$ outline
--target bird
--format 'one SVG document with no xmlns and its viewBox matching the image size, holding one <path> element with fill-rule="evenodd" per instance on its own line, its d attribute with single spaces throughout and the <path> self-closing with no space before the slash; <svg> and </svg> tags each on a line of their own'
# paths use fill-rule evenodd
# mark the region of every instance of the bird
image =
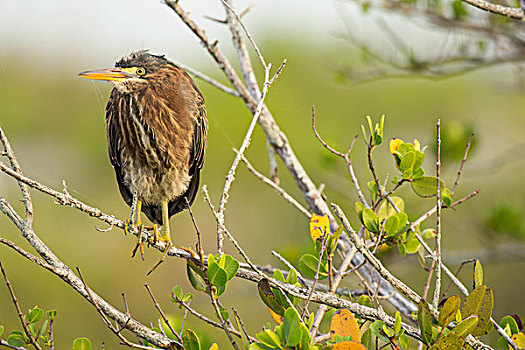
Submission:
<svg viewBox="0 0 525 350">
<path fill-rule="evenodd" d="M 143 255 L 142 231 L 145 227 L 141 220 L 141 211 L 153 224 L 153 241 L 162 240 L 166 245 L 161 263 L 172 244 L 169 226 L 169 221 L 172 216 L 186 209 L 193 203 L 199 187 L 200 173 L 203 168 L 208 130 L 207 112 L 203 95 L 187 72 L 161 55 L 155 55 L 146 50 L 140 50 L 129 53 L 116 62 L 114 68 L 101 69 L 82 72 L 78 75 L 86 79 L 109 81 L 113 86 L 105 111 L 105 128 L 110 162 L 114 169 L 120 193 L 127 205 L 131 207 L 130 219 L 126 221 L 125 230 L 126 234 L 131 221 L 139 231 L 139 240 L 133 251 L 134 256 L 139 243 Z M 160 234 L 157 225 L 161 225 Z"/>
</svg>

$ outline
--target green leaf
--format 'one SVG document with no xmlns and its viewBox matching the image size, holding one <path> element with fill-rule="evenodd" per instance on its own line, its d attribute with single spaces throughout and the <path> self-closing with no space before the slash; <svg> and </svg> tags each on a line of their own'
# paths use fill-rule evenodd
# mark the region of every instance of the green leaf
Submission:
<svg viewBox="0 0 525 350">
<path fill-rule="evenodd" d="M 404 154 L 402 158 L 401 157 L 401 162 L 399 167 L 403 174 L 408 173 L 411 175 L 413 171 L 413 168 L 415 160 L 415 152 L 409 152 L 405 154 Z M 404 176 L 402 177 L 406 178 L 408 177 Z"/>
<path fill-rule="evenodd" d="M 340 225 L 335 232 L 328 237 L 327 248 L 328 254 L 332 255 L 335 251 L 337 247 L 338 241 L 342 232 L 343 232 L 343 227 L 344 226 Z"/>
<path fill-rule="evenodd" d="M 285 310 L 278 301 L 269 284 L 268 279 L 264 278 L 258 282 L 258 288 L 259 294 L 264 303 L 272 310 L 278 315 L 283 316 Z"/>
<path fill-rule="evenodd" d="M 399 219 L 395 216 L 391 216 L 387 218 L 384 224 L 384 231 L 387 236 L 389 236 L 394 234 L 397 232 L 399 224 Z"/>
<path fill-rule="evenodd" d="M 384 219 L 396 214 L 397 212 L 390 202 L 389 201 L 385 199 L 386 200 L 382 200 L 378 210 L 377 211 L 378 220 L 381 222 Z M 405 205 L 404 201 L 401 197 L 395 196 L 391 196 L 390 199 L 402 213 L 405 209 Z"/>
<path fill-rule="evenodd" d="M 290 284 L 294 284 L 298 283 L 298 276 L 296 270 L 292 268 L 289 272 L 287 278 L 286 277 L 286 282 Z"/>
<path fill-rule="evenodd" d="M 519 332 L 518 324 L 517 323 L 515 319 L 511 316 L 506 316 L 502 318 L 499 324 L 504 330 L 506 326 L 509 325 L 509 328 L 510 332 L 509 336 L 515 334 Z M 1 336 L 1 331 L 0 334 Z"/>
<path fill-rule="evenodd" d="M 37 325 L 34 323 L 30 323 L 29 322 L 28 327 L 32 336 L 35 337 L 36 337 L 38 332 Z"/>
<path fill-rule="evenodd" d="M 300 325 L 301 337 L 299 350 L 308 350 L 312 349 L 313 345 L 313 341 L 311 341 L 309 329 L 303 324 L 301 323 Z M 312 321 L 313 324 L 313 317 L 311 317 Z M 314 313 L 310 314 L 313 315 L 313 314 Z"/>
<path fill-rule="evenodd" d="M 315 277 L 319 260 L 318 258 L 310 254 L 304 254 L 300 259 L 299 263 L 299 267 L 302 273 L 307 277 L 312 279 Z M 319 281 L 328 277 L 328 262 L 321 262 L 319 273 Z"/>
<path fill-rule="evenodd" d="M 25 337 L 22 335 L 17 333 L 13 333 L 13 331 L 9 336 L 7 340 L 8 344 L 15 347 L 21 347 L 26 344 Z"/>
<path fill-rule="evenodd" d="M 357 301 L 358 304 L 372 308 L 372 303 L 370 297 L 367 295 L 360 295 Z"/>
<path fill-rule="evenodd" d="M 398 242 L 398 244 L 397 245 L 401 255 L 404 257 L 406 254 L 406 244 L 405 246 L 404 242 Z"/>
<path fill-rule="evenodd" d="M 414 170 L 412 174 L 412 179 L 419 179 L 423 177 L 425 173 L 423 168 L 418 168 Z"/>
<path fill-rule="evenodd" d="M 375 233 L 379 233 L 379 222 L 377 214 L 371 209 L 369 208 L 365 208 L 362 213 L 364 226 L 371 232 Z"/>
<path fill-rule="evenodd" d="M 270 330 L 266 330 L 264 331 L 256 334 L 256 338 L 263 344 L 270 348 L 271 349 L 282 349 L 281 342 L 279 338 L 276 333 Z"/>
<path fill-rule="evenodd" d="M 186 303 L 192 300 L 194 296 L 193 294 L 188 292 L 189 293 L 186 293 L 182 299 L 182 302 Z"/>
<path fill-rule="evenodd" d="M 494 300 L 492 291 L 484 285 L 481 285 L 473 290 L 466 299 L 461 310 L 461 314 L 463 318 L 473 315 L 478 316 L 479 320 L 478 324 L 475 329 L 470 333 L 474 336 L 479 336 L 487 334 L 487 331 L 490 331 L 488 324 L 491 323 L 490 319 L 492 312 Z"/>
<path fill-rule="evenodd" d="M 283 329 L 285 341 L 287 346 L 294 347 L 299 344 L 301 338 L 301 334 L 300 323 L 301 325 L 300 317 L 294 309 L 290 307 L 285 312 L 283 322 Z"/>
<path fill-rule="evenodd" d="M 370 328 L 368 329 L 362 333 L 361 342 L 367 349 L 372 349 L 373 345 L 372 338 L 372 333 L 370 329 Z"/>
<path fill-rule="evenodd" d="M 76 338 L 73 343 L 72 348 L 72 350 L 91 350 L 91 343 L 89 339 L 84 337 L 80 338 Z"/>
<path fill-rule="evenodd" d="M 280 305 L 282 305 L 285 310 L 290 307 L 292 306 L 288 301 L 288 300 L 284 294 L 280 289 L 276 288 L 271 288 L 272 291 L 276 297 Z"/>
<path fill-rule="evenodd" d="M 456 315 L 459 310 L 461 302 L 459 296 L 455 295 L 445 300 L 443 304 L 439 311 L 438 325 L 445 328 L 448 324 L 454 320 Z"/>
<path fill-rule="evenodd" d="M 411 183 L 412 188 L 414 192 L 418 195 L 422 197 L 429 197 L 436 196 L 437 191 L 437 178 L 430 176 L 424 176 L 418 179 L 414 179 Z M 440 189 L 442 192 L 445 188 L 445 183 L 440 179 Z"/>
<path fill-rule="evenodd" d="M 285 282 L 285 278 L 281 270 L 280 269 L 276 269 L 273 274 L 273 278 L 279 281 L 284 282 Z"/>
<path fill-rule="evenodd" d="M 401 329 L 401 318 L 400 313 L 398 310 L 395 315 L 395 319 L 394 330 L 395 335 L 398 335 L 400 333 Z"/>
<path fill-rule="evenodd" d="M 197 335 L 193 330 L 189 329 L 188 329 L 184 331 L 183 340 L 183 345 L 185 350 L 200 350 L 201 348 L 200 341 Z"/>
<path fill-rule="evenodd" d="M 3 335 L 5 329 L 3 325 L 0 325 L 0 336 L 2 336 L 2 333 Z"/>
<path fill-rule="evenodd" d="M 355 210 L 361 222 L 363 223 L 362 214 L 363 210 L 366 208 L 361 202 L 355 202 Z"/>
<path fill-rule="evenodd" d="M 172 290 L 173 295 L 178 299 L 182 299 L 183 293 L 182 287 L 177 285 L 178 286 L 173 287 Z"/>
<path fill-rule="evenodd" d="M 57 311 L 55 310 L 50 310 L 48 311 L 47 312 L 47 317 L 51 319 L 54 319 L 56 317 L 57 313 Z"/>
<path fill-rule="evenodd" d="M 44 315 L 44 310 L 41 309 L 36 306 L 31 310 L 29 312 L 27 322 L 30 323 L 34 323 L 40 320 Z"/>
<path fill-rule="evenodd" d="M 481 286 L 483 283 L 483 269 L 480 261 L 478 260 L 477 259 L 474 265 L 474 288 Z"/>
<path fill-rule="evenodd" d="M 403 350 L 407 350 L 410 348 L 410 344 L 409 337 L 405 334 L 404 333 L 399 335 L 399 343 L 401 347 Z"/>
<path fill-rule="evenodd" d="M 413 254 L 417 252 L 418 252 L 419 248 L 420 248 L 421 244 L 418 239 L 414 236 L 415 237 L 412 237 L 405 243 L 406 247 L 406 253 L 409 254 Z"/>
<path fill-rule="evenodd" d="M 231 256 L 229 255 L 222 255 L 220 259 L 220 261 L 219 266 L 225 270 L 227 274 L 227 281 L 229 281 L 234 277 L 238 270 L 240 266 L 238 261 Z"/>
<path fill-rule="evenodd" d="M 197 267 L 193 261 L 189 260 L 187 260 L 187 267 L 186 267 L 188 279 L 194 288 L 199 291 L 206 291 L 206 285 L 202 276 L 201 277 L 202 272 L 199 267 Z"/>
<path fill-rule="evenodd" d="M 209 264 L 207 272 L 208 279 L 211 284 L 218 287 L 221 287 L 225 285 L 227 281 L 227 272 L 216 263 L 215 262 L 211 264 Z"/>
<path fill-rule="evenodd" d="M 479 321 L 477 316 L 473 315 L 466 318 L 452 329 L 452 331 L 458 334 L 463 338 L 464 338 L 470 334 L 476 327 Z"/>
<path fill-rule="evenodd" d="M 441 337 L 431 348 L 431 350 L 461 350 L 464 344 L 464 340 L 457 334 L 452 332 Z"/>
<path fill-rule="evenodd" d="M 441 195 L 443 203 L 448 207 L 450 207 L 452 203 L 452 196 L 450 190 L 447 188 L 446 188 L 442 191 Z"/>
<path fill-rule="evenodd" d="M 236 316 L 235 318 L 237 326 L 237 329 L 240 330 L 241 338 L 243 342 L 243 347 L 244 349 L 248 349 L 250 346 L 250 342 L 245 333 L 242 329 L 239 317 L 236 313 L 235 316 Z"/>
<path fill-rule="evenodd" d="M 379 191 L 377 185 L 378 184 L 374 181 L 370 181 L 367 183 L 367 187 L 370 193 L 371 197 L 375 199 L 379 195 Z"/>
<path fill-rule="evenodd" d="M 388 342 L 388 338 L 383 334 L 383 328 L 385 325 L 386 324 L 382 321 L 378 320 L 371 324 L 369 328 L 374 335 L 378 338 L 386 342 Z"/>
<path fill-rule="evenodd" d="M 430 346 L 432 342 L 432 318 L 429 307 L 425 300 L 422 299 L 419 303 L 418 308 L 418 322 L 421 332 L 422 339 L 426 344 Z"/>
<path fill-rule="evenodd" d="M 415 156 L 413 167 L 414 170 L 416 170 L 420 169 L 423 164 L 425 159 L 425 155 L 424 152 L 415 150 L 414 154 Z"/>
<path fill-rule="evenodd" d="M 225 307 L 221 307 L 219 308 L 220 314 L 221 316 L 224 321 L 228 321 L 229 317 L 229 314 L 226 308 Z"/>
<path fill-rule="evenodd" d="M 394 330 L 390 329 L 388 326 L 384 325 L 382 329 L 382 330 L 388 337 L 392 338 L 394 335 Z"/>
<path fill-rule="evenodd" d="M 38 338 L 42 337 L 45 333 L 49 322 L 50 321 L 46 320 L 43 323 L 41 329 L 40 327 L 40 331 L 38 335 Z"/>
</svg>

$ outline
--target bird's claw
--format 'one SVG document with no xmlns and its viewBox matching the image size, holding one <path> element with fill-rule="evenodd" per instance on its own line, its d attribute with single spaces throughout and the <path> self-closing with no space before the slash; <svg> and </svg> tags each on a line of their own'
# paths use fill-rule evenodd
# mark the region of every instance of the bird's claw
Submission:
<svg viewBox="0 0 525 350">
<path fill-rule="evenodd" d="M 132 252 L 132 258 L 134 257 L 138 248 L 140 248 L 140 251 L 142 260 L 144 260 L 144 248 L 143 235 L 144 227 L 142 224 L 137 227 L 138 231 L 137 238 L 138 236 L 137 242 Z"/>
<path fill-rule="evenodd" d="M 163 263 L 170 249 L 173 245 L 170 239 L 165 241 L 166 243 L 166 245 L 163 253 L 161 258 L 150 270 L 147 274 L 148 275 L 149 275 L 162 263 Z M 162 241 L 162 238 L 159 239 Z"/>
</svg>

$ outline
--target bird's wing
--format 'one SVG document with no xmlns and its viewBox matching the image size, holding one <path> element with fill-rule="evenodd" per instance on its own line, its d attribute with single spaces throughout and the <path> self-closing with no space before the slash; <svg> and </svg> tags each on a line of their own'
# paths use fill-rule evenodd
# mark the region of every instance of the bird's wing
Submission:
<svg viewBox="0 0 525 350">
<path fill-rule="evenodd" d="M 121 167 L 119 154 L 120 156 L 118 137 L 118 130 L 116 116 L 117 111 L 114 107 L 114 103 L 117 103 L 116 98 L 117 91 L 114 88 L 112 91 L 106 107 L 106 121 L 105 119 L 106 134 L 108 146 L 108 150 L 110 161 L 115 171 L 116 177 L 120 192 L 125 202 L 130 206 L 133 200 L 133 195 L 132 193 L 124 182 Z"/>
<path fill-rule="evenodd" d="M 192 152 L 191 161 L 189 171 L 190 176 L 202 169 L 204 161 L 208 127 L 207 114 L 206 108 L 202 96 L 199 96 L 197 103 L 197 109 L 195 113 L 195 117 L 194 134 L 192 144 Z"/>
<path fill-rule="evenodd" d="M 110 97 L 106 106 L 106 118 L 105 122 L 107 142 L 110 161 L 113 166 L 115 170 L 119 170 L 120 166 L 119 154 L 118 147 L 118 135 L 115 112 L 115 109 L 113 105 L 116 101 L 115 102 L 116 89 L 114 88 L 111 93 Z"/>
</svg>

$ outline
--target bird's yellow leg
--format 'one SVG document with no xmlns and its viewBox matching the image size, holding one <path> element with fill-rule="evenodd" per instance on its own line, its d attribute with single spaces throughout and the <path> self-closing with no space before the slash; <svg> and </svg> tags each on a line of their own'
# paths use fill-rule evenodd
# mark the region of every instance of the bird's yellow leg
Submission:
<svg viewBox="0 0 525 350">
<path fill-rule="evenodd" d="M 162 217 L 162 226 L 159 239 L 158 240 L 166 243 L 165 249 L 161 258 L 152 268 L 148 273 L 148 275 L 152 273 L 165 259 L 169 250 L 172 246 L 171 235 L 170 237 L 169 220 L 168 199 L 166 199 L 161 203 Z"/>
<path fill-rule="evenodd" d="M 134 257 L 138 248 L 140 247 L 140 251 L 142 259 L 144 260 L 144 246 L 142 238 L 143 234 L 143 231 L 145 227 L 142 225 L 141 218 L 141 211 L 142 203 L 139 199 L 138 201 L 137 199 L 136 204 L 134 216 L 134 225 L 138 230 L 137 238 L 137 242 L 132 252 L 132 258 Z M 129 222 L 129 218 L 126 223 L 125 230 L 125 232 L 128 228 Z"/>
</svg>

